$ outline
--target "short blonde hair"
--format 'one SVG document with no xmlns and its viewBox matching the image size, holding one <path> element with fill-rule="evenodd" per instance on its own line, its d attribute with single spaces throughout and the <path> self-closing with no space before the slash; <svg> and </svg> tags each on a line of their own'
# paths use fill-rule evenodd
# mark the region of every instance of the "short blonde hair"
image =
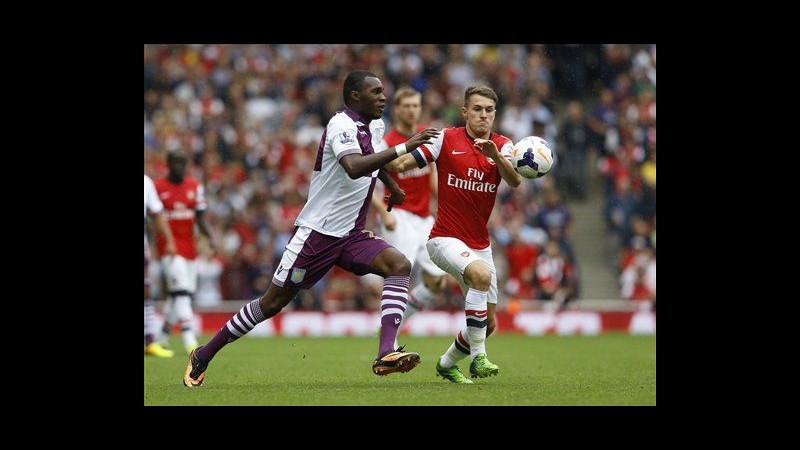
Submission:
<svg viewBox="0 0 800 450">
<path fill-rule="evenodd" d="M 401 101 L 405 98 L 418 95 L 421 96 L 421 93 L 414 89 L 410 87 L 401 87 L 395 92 L 394 97 L 394 105 L 399 105 Z"/>
</svg>

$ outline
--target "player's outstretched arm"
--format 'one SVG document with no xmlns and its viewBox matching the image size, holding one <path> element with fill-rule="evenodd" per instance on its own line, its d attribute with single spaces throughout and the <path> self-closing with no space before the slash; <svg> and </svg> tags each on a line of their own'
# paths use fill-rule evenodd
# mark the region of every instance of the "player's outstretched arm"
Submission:
<svg viewBox="0 0 800 450">
<path fill-rule="evenodd" d="M 429 128 L 420 132 L 415 135 L 405 143 L 387 149 L 381 152 L 368 155 L 352 154 L 344 156 L 339 161 L 351 179 L 353 179 L 371 174 L 375 170 L 400 157 L 415 149 L 422 144 L 430 143 L 430 139 L 436 137 L 439 132 L 434 128 Z"/>
<path fill-rule="evenodd" d="M 372 197 L 372 206 L 378 213 L 384 226 L 385 226 L 387 230 L 392 231 L 396 228 L 396 219 L 393 213 L 387 211 L 386 206 L 383 201 L 383 194 L 375 190 Z"/>
<path fill-rule="evenodd" d="M 397 173 L 401 173 L 413 168 L 417 168 L 418 164 L 416 160 L 412 154 L 408 153 L 401 156 L 385 165 L 384 168 L 389 171 Z"/>
<path fill-rule="evenodd" d="M 433 142 L 427 141 L 418 141 L 414 138 L 423 138 L 420 132 L 406 142 L 407 146 L 410 141 L 416 149 L 412 151 L 409 147 L 409 153 L 398 158 L 385 166 L 386 169 L 392 172 L 401 173 L 411 169 L 424 167 L 426 163 L 425 159 L 419 147 L 425 145 L 427 149 L 440 146 L 442 142 L 444 129 L 433 137 Z"/>
</svg>

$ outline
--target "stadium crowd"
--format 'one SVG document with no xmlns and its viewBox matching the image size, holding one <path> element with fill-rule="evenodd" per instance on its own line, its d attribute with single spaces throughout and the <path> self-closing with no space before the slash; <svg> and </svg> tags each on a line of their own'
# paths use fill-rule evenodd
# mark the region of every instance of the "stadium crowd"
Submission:
<svg viewBox="0 0 800 450">
<path fill-rule="evenodd" d="M 576 253 L 570 235 L 574 224 L 567 202 L 585 199 L 589 176 L 602 176 L 604 203 L 602 214 L 617 255 L 609 266 L 620 279 L 620 298 L 655 300 L 656 45 L 512 45 L 452 44 L 392 45 L 337 44 L 233 45 L 198 44 L 194 45 L 144 45 L 144 172 L 155 180 L 166 176 L 165 152 L 179 148 L 194 162 L 189 172 L 204 184 L 208 206 L 206 217 L 216 244 L 216 252 L 201 238 L 199 242 L 197 306 L 208 306 L 231 300 L 251 299 L 265 292 L 307 194 L 320 137 L 329 118 L 342 107 L 341 82 L 351 70 L 371 70 L 382 80 L 389 103 L 396 88 L 407 85 L 423 93 L 422 125 L 439 128 L 461 124 L 460 112 L 466 87 L 478 81 L 491 85 L 500 97 L 495 130 L 516 141 L 529 134 L 544 137 L 556 152 L 558 161 L 552 174 L 512 190 L 502 182 L 489 227 L 494 243 L 499 284 L 507 297 L 568 300 L 582 296 Z M 295 300 L 293 307 L 326 310 L 372 308 L 379 303 L 381 281 L 336 269 Z M 439 307 L 461 307 L 463 299 L 454 281 L 437 300 Z M 366 228 L 376 230 L 377 216 L 373 211 Z M 161 276 L 158 263 L 150 265 L 154 280 Z M 386 108 L 384 122 L 391 128 L 391 108 Z"/>
</svg>

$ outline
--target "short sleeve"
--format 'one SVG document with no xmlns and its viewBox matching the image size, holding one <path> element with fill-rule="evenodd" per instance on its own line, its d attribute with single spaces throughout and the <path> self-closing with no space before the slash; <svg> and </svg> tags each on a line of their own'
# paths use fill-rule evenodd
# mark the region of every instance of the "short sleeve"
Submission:
<svg viewBox="0 0 800 450">
<path fill-rule="evenodd" d="M 357 139 L 357 128 L 354 122 L 347 124 L 340 121 L 333 121 L 329 125 L 330 129 L 328 134 L 333 152 L 337 159 L 341 159 L 343 156 L 354 153 L 361 153 L 361 149 Z"/>
<path fill-rule="evenodd" d="M 438 135 L 437 137 L 433 139 L 431 144 L 421 145 L 419 148 L 422 154 L 428 162 L 432 162 L 436 160 L 440 154 L 446 129 L 443 129 Z"/>
<path fill-rule="evenodd" d="M 150 211 L 150 213 L 155 214 L 160 213 L 163 209 L 163 204 L 158 196 L 156 189 L 153 182 L 149 177 L 145 176 L 144 184 L 145 204 L 146 209 Z"/>
</svg>

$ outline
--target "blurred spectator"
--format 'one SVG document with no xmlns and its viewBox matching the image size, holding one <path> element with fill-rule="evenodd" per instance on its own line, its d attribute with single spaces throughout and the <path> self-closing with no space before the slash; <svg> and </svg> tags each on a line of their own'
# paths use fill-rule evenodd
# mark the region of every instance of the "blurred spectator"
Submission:
<svg viewBox="0 0 800 450">
<path fill-rule="evenodd" d="M 551 308 L 557 309 L 565 306 L 567 302 L 574 298 L 575 288 L 575 279 L 576 275 L 574 265 L 561 253 L 561 248 L 557 242 L 550 241 L 545 245 L 544 252 L 536 259 L 535 280 L 538 290 L 538 299 L 552 300 Z"/>
<path fill-rule="evenodd" d="M 620 277 L 621 290 L 620 294 L 622 298 L 632 300 L 642 300 L 655 301 L 656 297 L 656 260 L 651 248 L 647 247 L 642 247 L 636 250 L 634 258 L 632 262 L 622 273 Z"/>
<path fill-rule="evenodd" d="M 654 214 L 653 221 L 653 230 L 650 237 L 651 237 L 651 241 L 654 249 L 656 249 L 656 217 Z"/>
<path fill-rule="evenodd" d="M 560 136 L 563 146 L 559 152 L 559 163 L 556 167 L 555 172 L 564 183 L 567 193 L 572 197 L 582 200 L 586 198 L 587 173 L 586 162 L 589 149 L 589 142 L 588 138 L 589 130 L 583 114 L 583 107 L 579 101 L 570 101 L 567 105 L 567 118 L 560 128 Z"/>
<path fill-rule="evenodd" d="M 601 71 L 600 74 L 604 85 L 609 86 L 621 73 L 627 73 L 630 69 L 631 64 L 630 59 L 630 49 L 628 45 L 620 44 L 607 44 L 603 46 L 603 55 L 600 64 Z"/>
<path fill-rule="evenodd" d="M 555 189 L 546 189 L 544 195 L 544 204 L 533 219 L 533 225 L 538 227 L 547 232 L 550 241 L 554 241 L 559 244 L 565 254 L 571 261 L 575 260 L 573 251 L 570 240 L 574 226 L 572 216 L 568 208 L 562 203 L 560 193 Z"/>
<path fill-rule="evenodd" d="M 532 135 L 533 133 L 532 123 L 533 119 L 532 111 L 524 107 L 523 98 L 519 91 L 514 92 L 509 100 L 509 104 L 505 107 L 500 118 L 500 132 L 509 137 L 513 142 L 517 142 L 524 137 Z"/>
<path fill-rule="evenodd" d="M 605 208 L 605 218 L 608 229 L 613 232 L 617 240 L 629 233 L 628 227 L 633 213 L 638 202 L 638 198 L 633 194 L 629 178 L 625 177 L 619 177 L 616 182 L 616 189 L 614 193 L 608 197 Z"/>
<path fill-rule="evenodd" d="M 656 150 L 654 145 L 648 154 L 648 159 L 642 164 L 641 169 L 641 176 L 646 186 L 655 190 L 656 186 Z"/>
<path fill-rule="evenodd" d="M 623 271 L 632 264 L 637 250 L 652 247 L 652 243 L 650 238 L 651 228 L 647 220 L 640 215 L 634 214 L 631 218 L 629 227 L 626 230 L 626 234 L 621 237 L 622 245 L 620 253 L 620 267 Z"/>
<path fill-rule="evenodd" d="M 540 137 L 546 140 L 549 146 L 557 157 L 558 152 L 557 147 L 557 137 L 555 124 L 547 122 L 550 119 L 543 118 L 541 114 L 539 115 L 535 115 L 533 120 L 532 127 L 533 135 Z"/>
<path fill-rule="evenodd" d="M 555 46 L 554 57 L 557 68 L 557 82 L 558 92 L 562 92 L 567 99 L 579 99 L 584 97 L 587 81 L 587 66 L 585 60 L 585 52 L 581 45 L 571 45 Z"/>
<path fill-rule="evenodd" d="M 506 248 L 506 256 L 508 263 L 508 278 L 505 286 L 505 294 L 525 298 L 536 298 L 535 281 L 534 276 L 535 274 L 536 260 L 540 252 L 538 247 L 521 239 L 519 232 L 512 233 L 511 241 Z"/>
<path fill-rule="evenodd" d="M 595 147 L 599 149 L 600 155 L 605 156 L 610 152 L 616 150 L 619 141 L 618 134 L 616 130 L 617 121 L 617 111 L 614 102 L 613 92 L 609 88 L 605 87 L 601 90 L 599 101 L 593 108 L 591 113 L 587 119 L 587 123 L 591 131 L 590 136 L 590 140 Z"/>
</svg>

